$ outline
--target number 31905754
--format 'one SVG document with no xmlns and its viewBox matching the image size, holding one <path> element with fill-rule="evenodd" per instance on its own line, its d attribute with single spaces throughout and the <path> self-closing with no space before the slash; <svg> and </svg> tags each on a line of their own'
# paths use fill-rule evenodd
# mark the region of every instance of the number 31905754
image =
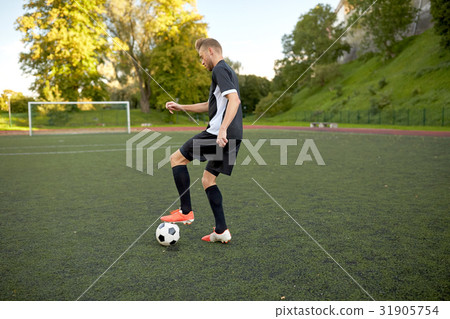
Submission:
<svg viewBox="0 0 450 319">
<path fill-rule="evenodd" d="M 380 306 L 380 315 L 387 315 L 391 316 L 400 315 L 412 315 L 410 316 L 419 315 L 427 315 L 425 316 L 432 315 L 438 315 L 439 311 L 437 306 L 431 307 L 433 306 L 408 306 L 404 305 L 406 306 Z"/>
</svg>

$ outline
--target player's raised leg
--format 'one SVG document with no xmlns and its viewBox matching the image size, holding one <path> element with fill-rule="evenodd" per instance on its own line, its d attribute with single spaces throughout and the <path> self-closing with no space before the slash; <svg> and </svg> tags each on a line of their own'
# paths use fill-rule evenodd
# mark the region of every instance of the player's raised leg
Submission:
<svg viewBox="0 0 450 319">
<path fill-rule="evenodd" d="M 187 165 L 190 161 L 183 156 L 179 149 L 171 155 L 170 160 L 175 183 L 180 197 L 180 208 L 173 211 L 168 215 L 161 218 L 162 221 L 169 222 L 182 222 L 185 224 L 191 224 L 194 220 L 194 216 L 191 205 L 190 190 L 189 191 L 190 183 L 190 178 L 188 170 Z"/>
<path fill-rule="evenodd" d="M 210 234 L 203 237 L 202 240 L 210 242 L 214 242 L 219 241 L 223 243 L 228 243 L 231 239 L 231 235 L 227 227 L 224 214 L 222 202 L 222 196 L 220 191 L 216 183 L 216 177 L 218 176 L 206 170 L 205 169 L 202 179 L 202 183 L 210 204 L 212 210 L 215 218 L 216 225 L 214 231 Z"/>
</svg>

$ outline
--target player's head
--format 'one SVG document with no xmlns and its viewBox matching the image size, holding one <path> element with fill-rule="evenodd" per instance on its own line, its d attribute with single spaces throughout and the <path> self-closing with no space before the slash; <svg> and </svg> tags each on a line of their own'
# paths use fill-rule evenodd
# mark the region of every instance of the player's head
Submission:
<svg viewBox="0 0 450 319">
<path fill-rule="evenodd" d="M 212 70 L 216 63 L 222 59 L 222 48 L 219 42 L 212 38 L 199 38 L 195 43 L 195 47 L 200 57 L 202 64 L 210 71 Z"/>
</svg>

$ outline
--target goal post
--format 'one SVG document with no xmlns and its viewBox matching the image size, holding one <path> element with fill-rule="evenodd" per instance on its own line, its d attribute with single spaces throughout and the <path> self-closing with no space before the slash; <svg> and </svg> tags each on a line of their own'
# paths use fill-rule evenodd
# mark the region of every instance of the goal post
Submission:
<svg viewBox="0 0 450 319">
<path fill-rule="evenodd" d="M 28 102 L 29 137 L 33 135 L 33 123 L 36 128 L 36 116 L 34 113 L 33 106 L 51 106 L 49 107 L 44 107 L 39 114 L 40 125 L 49 128 L 56 126 L 60 128 L 74 128 L 74 126 L 79 128 L 105 127 L 126 127 L 127 134 L 131 133 L 130 107 L 129 101 L 91 101 L 69 102 L 52 102 L 41 101 L 37 102 Z M 104 121 L 104 114 L 109 110 L 114 110 L 116 115 L 114 124 L 108 123 L 108 119 Z M 77 109 L 67 110 L 67 105 L 76 105 Z M 84 111 L 78 107 L 84 105 L 89 109 Z M 124 115 L 120 111 L 125 109 L 126 121 L 124 122 Z M 86 121 L 86 117 L 90 116 L 91 119 Z M 98 105 L 105 105 L 99 109 Z M 84 118 L 84 122 L 79 120 L 80 118 Z M 73 118 L 79 119 L 78 121 L 71 119 Z M 105 116 L 106 119 L 112 116 Z M 69 114 L 73 115 L 70 119 Z M 120 105 L 124 107 L 122 110 Z"/>
</svg>

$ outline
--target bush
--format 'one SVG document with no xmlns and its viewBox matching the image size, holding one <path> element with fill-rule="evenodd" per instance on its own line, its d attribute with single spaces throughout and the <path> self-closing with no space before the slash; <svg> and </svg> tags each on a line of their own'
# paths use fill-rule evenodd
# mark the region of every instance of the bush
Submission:
<svg viewBox="0 0 450 319">
<path fill-rule="evenodd" d="M 374 96 L 377 94 L 373 86 L 369 86 L 368 89 L 369 93 Z"/>
<path fill-rule="evenodd" d="M 48 125 L 51 126 L 64 126 L 69 120 L 69 113 L 65 111 L 58 110 L 57 108 L 50 108 L 47 114 L 48 118 Z"/>
<path fill-rule="evenodd" d="M 256 106 L 254 113 L 258 115 L 265 114 L 269 116 L 273 116 L 279 114 L 288 110 L 292 107 L 292 94 L 287 91 L 284 95 L 282 91 L 278 91 L 273 93 L 269 93 L 266 97 L 262 98 Z"/>
<path fill-rule="evenodd" d="M 28 97 L 19 92 L 7 91 L 12 94 L 11 99 L 10 97 L 11 107 L 11 112 L 14 113 L 24 113 L 28 112 L 28 102 L 30 101 L 34 101 L 36 100 L 32 97 Z M 0 100 L 0 109 L 4 111 L 8 111 L 8 99 L 6 95 L 6 92 L 4 92 L 1 97 Z"/>
<path fill-rule="evenodd" d="M 416 88 L 411 92 L 413 93 L 411 93 L 413 97 L 419 95 L 421 92 L 420 88 Z"/>
<path fill-rule="evenodd" d="M 444 62 L 438 64 L 438 65 L 426 67 L 422 68 L 415 73 L 415 77 L 418 78 L 419 78 L 429 73 L 430 73 L 444 69 L 449 69 L 450 67 L 450 62 L 446 61 Z"/>
<path fill-rule="evenodd" d="M 450 21 L 450 2 L 447 0 L 431 0 L 431 5 L 430 12 L 433 17 L 433 21 L 435 22 L 434 27 L 436 34 L 440 35 L 441 39 L 440 43 L 442 47 L 446 49 L 450 49 L 450 27 L 449 29 Z"/>
<path fill-rule="evenodd" d="M 314 67 L 314 72 L 312 76 L 311 74 L 311 83 L 314 85 L 318 85 L 322 87 L 327 83 L 335 79 L 341 75 L 340 71 L 339 66 L 336 62 L 331 64 L 323 65 L 318 65 Z"/>
<path fill-rule="evenodd" d="M 389 83 L 387 82 L 385 77 L 383 77 L 378 83 L 379 89 L 382 89 Z"/>
<path fill-rule="evenodd" d="M 391 105 L 392 101 L 391 94 L 389 93 L 384 93 L 386 94 L 381 94 L 379 98 L 372 98 L 370 101 L 370 111 L 372 114 L 376 114 L 380 111 L 387 107 L 387 106 Z"/>
<path fill-rule="evenodd" d="M 342 96 L 343 94 L 343 90 L 342 85 L 339 84 L 335 86 L 334 89 L 336 95 L 335 98 L 338 98 Z"/>
</svg>

